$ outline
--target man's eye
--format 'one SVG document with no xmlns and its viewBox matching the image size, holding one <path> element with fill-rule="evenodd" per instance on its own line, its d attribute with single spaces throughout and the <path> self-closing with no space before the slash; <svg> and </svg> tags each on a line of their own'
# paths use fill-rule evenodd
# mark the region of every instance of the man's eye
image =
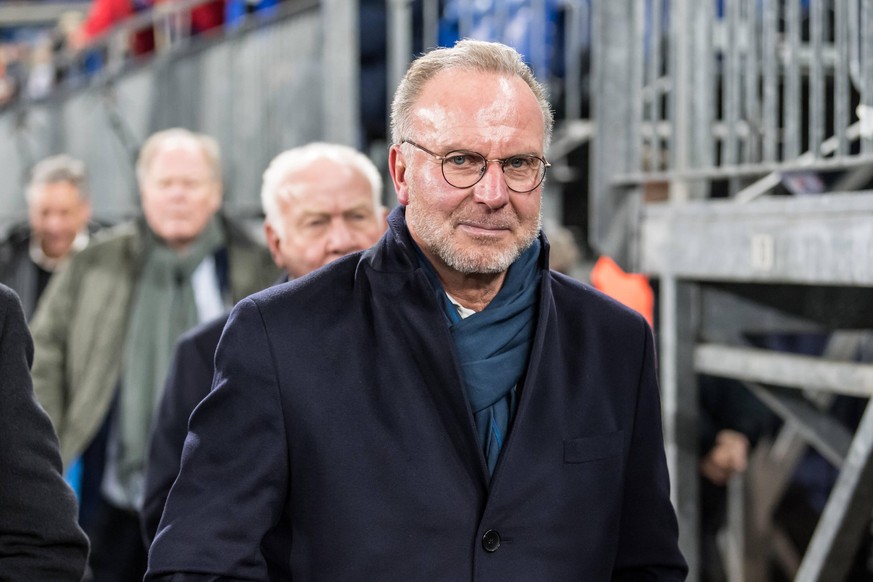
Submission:
<svg viewBox="0 0 873 582">
<path fill-rule="evenodd" d="M 453 154 L 447 157 L 447 163 L 454 166 L 462 167 L 467 166 L 472 164 L 471 160 L 471 156 L 464 154 Z"/>
<path fill-rule="evenodd" d="M 525 170 L 529 168 L 533 165 L 532 158 L 525 156 L 516 156 L 507 160 L 505 165 L 511 169 L 520 170 Z"/>
</svg>

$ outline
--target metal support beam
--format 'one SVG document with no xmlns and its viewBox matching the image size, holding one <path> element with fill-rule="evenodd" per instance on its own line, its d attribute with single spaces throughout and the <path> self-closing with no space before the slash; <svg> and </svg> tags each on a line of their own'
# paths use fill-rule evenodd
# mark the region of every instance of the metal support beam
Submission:
<svg viewBox="0 0 873 582">
<path fill-rule="evenodd" d="M 749 388 L 766 406 L 783 419 L 794 424 L 798 434 L 832 464 L 838 468 L 842 467 L 852 440 L 852 434 L 843 424 L 828 415 L 803 396 L 799 391 L 786 388 L 767 387 L 756 384 L 749 384 Z"/>
<path fill-rule="evenodd" d="M 873 510 L 873 407 L 869 403 L 857 430 L 844 466 L 832 491 L 800 567 L 795 582 L 836 582 L 844 579 L 855 555 L 860 538 Z"/>
<path fill-rule="evenodd" d="M 785 387 L 802 386 L 812 389 L 854 396 L 869 397 L 873 392 L 873 364 L 829 361 L 814 357 L 772 352 L 768 350 L 712 344 L 700 344 L 694 350 L 694 361 L 696 372 Z"/>
<path fill-rule="evenodd" d="M 671 477 L 671 497 L 677 512 L 680 534 L 679 545 L 689 565 L 688 582 L 698 581 L 700 567 L 698 530 L 699 516 L 699 496 L 697 434 L 697 383 L 692 358 L 694 341 L 697 333 L 699 286 L 667 276 L 661 280 L 661 323 L 659 335 L 660 371 L 667 462 Z"/>
<path fill-rule="evenodd" d="M 323 36 L 323 53 L 325 71 L 324 84 L 324 96 L 342 96 L 342 99 L 334 102 L 335 108 L 325 108 L 325 136 L 326 140 L 353 146 L 358 146 L 360 121 L 359 102 L 359 51 L 358 0 L 323 0 L 322 24 Z M 338 105 L 343 102 L 344 107 Z"/>
</svg>

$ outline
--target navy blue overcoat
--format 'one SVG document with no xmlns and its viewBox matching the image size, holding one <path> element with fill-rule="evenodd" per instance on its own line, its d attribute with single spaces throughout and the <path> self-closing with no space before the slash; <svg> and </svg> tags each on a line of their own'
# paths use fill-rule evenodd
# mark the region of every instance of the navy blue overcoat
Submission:
<svg viewBox="0 0 873 582">
<path fill-rule="evenodd" d="M 148 580 L 457 581 L 536 581 L 683 580 L 687 568 L 677 546 L 677 522 L 669 498 L 652 332 L 642 317 L 585 285 L 548 270 L 546 249 L 534 342 L 513 425 L 491 479 L 479 445 L 446 320 L 419 264 L 400 208 L 389 216 L 389 231 L 373 249 L 340 260 L 308 276 L 258 293 L 236 305 L 219 343 L 213 390 L 193 413 L 179 477 L 173 487 L 150 556 Z"/>
</svg>

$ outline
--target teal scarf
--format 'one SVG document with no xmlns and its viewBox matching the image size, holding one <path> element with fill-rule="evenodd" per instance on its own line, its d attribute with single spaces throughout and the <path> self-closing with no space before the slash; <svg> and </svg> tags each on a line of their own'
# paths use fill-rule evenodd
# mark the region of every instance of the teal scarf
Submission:
<svg viewBox="0 0 873 582">
<path fill-rule="evenodd" d="M 117 464 L 119 481 L 129 494 L 137 495 L 135 483 L 142 472 L 153 413 L 167 373 L 174 344 L 181 334 L 198 323 L 198 312 L 192 284 L 192 274 L 201 263 L 224 245 L 224 234 L 218 219 L 213 217 L 202 234 L 181 254 L 166 246 L 149 231 L 144 248 L 144 263 L 137 282 L 132 310 L 126 336 L 121 387 L 118 409 L 118 440 Z"/>
<path fill-rule="evenodd" d="M 461 320 L 455 307 L 448 298 L 434 269 L 419 250 L 419 260 L 435 291 L 437 298 L 447 318 L 461 368 L 466 391 L 489 472 L 493 474 L 501 449 L 506 438 L 517 407 L 517 386 L 522 379 L 527 366 L 535 328 L 537 296 L 541 274 L 538 264 L 541 248 L 541 241 L 537 240 L 510 267 L 500 291 L 484 310 Z"/>
</svg>

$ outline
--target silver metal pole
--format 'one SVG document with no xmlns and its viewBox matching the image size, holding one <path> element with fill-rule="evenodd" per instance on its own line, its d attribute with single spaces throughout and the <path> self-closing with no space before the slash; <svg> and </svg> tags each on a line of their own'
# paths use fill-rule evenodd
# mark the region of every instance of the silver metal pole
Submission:
<svg viewBox="0 0 873 582">
<path fill-rule="evenodd" d="M 629 74 L 631 81 L 630 109 L 631 115 L 628 126 L 632 130 L 629 144 L 629 167 L 640 169 L 642 165 L 642 143 L 639 134 L 634 134 L 633 130 L 638 130 L 642 123 L 643 117 L 644 54 L 642 42 L 644 22 L 644 0 L 635 0 L 633 3 L 631 17 L 633 27 L 630 40 L 631 45 L 629 65 Z M 656 136 L 653 141 L 657 140 Z"/>
<path fill-rule="evenodd" d="M 687 32 L 691 21 L 689 17 L 692 0 L 672 0 L 670 5 L 671 55 L 671 108 L 670 113 L 672 130 L 669 145 L 671 156 L 670 167 L 681 172 L 689 168 L 690 149 L 689 145 L 690 117 L 687 113 L 691 111 L 692 91 L 690 80 L 690 64 L 691 54 Z M 679 202 L 689 199 L 688 182 L 680 178 L 670 180 L 670 199 Z"/>
<path fill-rule="evenodd" d="M 423 0 L 422 5 L 422 43 L 424 50 L 426 50 L 437 47 L 439 41 L 438 37 L 439 21 L 439 0 Z"/>
<path fill-rule="evenodd" d="M 799 61 L 801 24 L 800 13 L 800 1 L 793 0 L 786 3 L 787 16 L 785 21 L 787 41 L 785 56 L 785 88 L 783 98 L 784 113 L 783 118 L 784 129 L 783 160 L 790 160 L 799 156 L 801 150 L 800 145 L 800 116 L 801 112 L 800 95 L 801 86 L 800 81 L 800 65 Z"/>
<path fill-rule="evenodd" d="M 646 103 L 645 120 L 650 128 L 648 143 L 648 170 L 653 171 L 663 169 L 661 165 L 662 150 L 661 145 L 661 139 L 658 133 L 658 126 L 663 117 L 661 104 L 663 93 L 661 89 L 662 62 L 661 57 L 661 50 L 663 40 L 662 15 L 662 0 L 650 0 L 651 16 L 649 21 L 648 42 L 646 49 L 646 56 L 648 60 L 648 65 L 646 69 L 645 88 Z M 638 22 L 637 31 L 646 24 L 644 20 L 644 7 L 638 7 L 635 21 Z M 636 6 L 643 5 L 639 1 Z"/>
<path fill-rule="evenodd" d="M 873 117 L 873 75 L 869 74 L 873 66 L 873 0 L 862 0 L 861 9 L 861 35 L 860 39 L 862 72 L 861 77 L 862 81 L 860 102 L 864 108 L 864 113 L 869 117 Z M 869 125 L 873 120 L 868 119 L 862 124 L 861 141 L 861 152 L 868 153 L 873 151 L 873 133 L 869 129 Z"/>
<path fill-rule="evenodd" d="M 406 71 L 412 58 L 412 30 L 413 26 L 410 0 L 388 0 L 388 63 L 387 86 L 388 111 L 395 91 Z M 390 127 L 387 134 L 390 141 Z"/>
<path fill-rule="evenodd" d="M 322 25 L 324 46 L 322 51 L 325 67 L 324 83 L 325 95 L 328 99 L 333 98 L 335 107 L 324 109 L 325 138 L 330 141 L 354 146 L 358 144 L 360 129 L 359 84 L 360 55 L 358 37 L 359 31 L 358 0 L 323 0 Z M 339 95 L 343 99 L 336 99 Z"/>
<path fill-rule="evenodd" d="M 726 19 L 726 34 L 724 51 L 725 57 L 722 68 L 723 91 L 722 89 L 723 109 L 722 118 L 726 126 L 727 135 L 722 147 L 721 165 L 735 165 L 739 159 L 738 152 L 737 127 L 739 122 L 740 104 L 740 78 L 741 74 L 739 26 L 740 8 L 740 3 L 735 0 L 725 3 Z"/>
<path fill-rule="evenodd" d="M 811 0 L 809 18 L 812 49 L 810 67 L 809 126 L 809 143 L 808 150 L 818 156 L 824 136 L 825 103 L 824 94 L 825 90 L 824 73 L 822 58 L 824 45 L 823 39 L 825 18 L 823 0 Z"/>
<path fill-rule="evenodd" d="M 843 157 L 849 153 L 848 141 L 846 131 L 849 121 L 849 93 L 850 75 L 849 62 L 850 58 L 849 39 L 849 21 L 846 2 L 842 0 L 836 0 L 835 5 L 835 33 L 836 55 L 834 79 L 834 130 L 837 141 L 836 157 Z"/>
<path fill-rule="evenodd" d="M 763 23 L 763 37 L 762 41 L 764 98 L 762 123 L 763 127 L 763 162 L 777 162 L 778 138 L 779 138 L 777 105 L 778 89 L 777 62 L 777 0 L 761 0 Z"/>
<path fill-rule="evenodd" d="M 757 0 L 746 0 L 745 4 L 744 39 L 746 40 L 744 65 L 742 70 L 745 70 L 744 83 L 745 94 L 744 99 L 745 108 L 743 114 L 748 130 L 746 135 L 743 160 L 746 164 L 760 161 L 761 151 L 760 133 L 761 111 L 758 89 L 761 79 L 761 71 L 759 67 L 758 16 Z"/>
</svg>

